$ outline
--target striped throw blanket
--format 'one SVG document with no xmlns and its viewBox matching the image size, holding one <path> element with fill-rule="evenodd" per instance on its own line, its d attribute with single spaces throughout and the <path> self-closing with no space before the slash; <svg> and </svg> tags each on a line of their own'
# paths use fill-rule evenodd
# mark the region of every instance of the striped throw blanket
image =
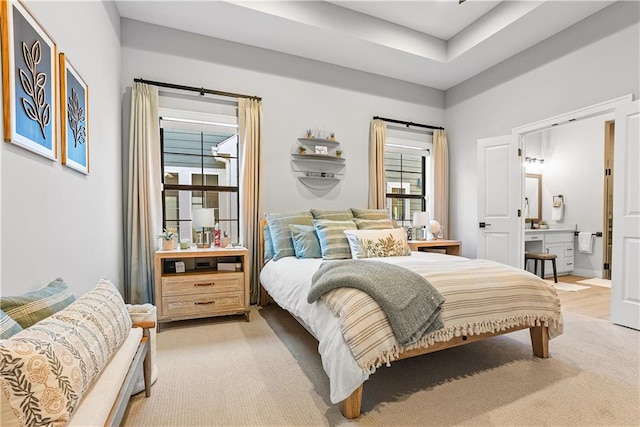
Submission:
<svg viewBox="0 0 640 427">
<path fill-rule="evenodd" d="M 519 326 L 549 326 L 550 337 L 562 334 L 562 319 L 559 300 L 552 285 L 525 271 L 487 260 L 459 260 L 425 264 L 413 259 L 418 257 L 392 257 L 379 260 L 403 266 L 425 277 L 445 298 L 441 311 L 444 328 L 426 334 L 413 345 L 404 347 L 398 342 L 380 305 L 367 294 L 357 289 L 347 288 L 334 289 L 321 298 L 339 318 L 342 334 L 359 366 L 367 373 L 372 373 L 381 365 L 388 364 L 406 350 L 431 346 L 437 342 L 445 342 L 460 336 L 496 332 Z"/>
<path fill-rule="evenodd" d="M 381 306 L 397 340 L 404 346 L 413 344 L 426 333 L 443 327 L 440 311 L 444 299 L 434 287 L 422 276 L 402 267 L 382 262 L 353 259 L 324 262 L 312 277 L 312 282 L 307 301 L 312 303 L 331 290 L 344 287 L 359 289 L 367 293 Z"/>
</svg>

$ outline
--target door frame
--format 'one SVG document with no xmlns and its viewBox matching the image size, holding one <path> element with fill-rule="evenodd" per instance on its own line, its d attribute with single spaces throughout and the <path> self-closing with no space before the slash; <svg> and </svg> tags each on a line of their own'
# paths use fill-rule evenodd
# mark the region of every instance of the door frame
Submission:
<svg viewBox="0 0 640 427">
<path fill-rule="evenodd" d="M 525 149 L 525 137 L 529 134 L 549 129 L 559 125 L 581 120 L 609 113 L 615 113 L 617 107 L 633 101 L 633 94 L 629 94 L 623 96 L 585 107 L 566 113 L 555 116 L 535 122 L 523 125 L 512 129 L 512 134 L 517 135 L 522 149 Z M 521 181 L 522 191 L 524 191 L 525 179 L 525 169 L 522 167 L 522 179 Z M 524 253 L 524 222 L 521 228 L 522 235 L 522 253 Z M 521 207 L 524 213 L 524 198 L 523 198 Z"/>
</svg>

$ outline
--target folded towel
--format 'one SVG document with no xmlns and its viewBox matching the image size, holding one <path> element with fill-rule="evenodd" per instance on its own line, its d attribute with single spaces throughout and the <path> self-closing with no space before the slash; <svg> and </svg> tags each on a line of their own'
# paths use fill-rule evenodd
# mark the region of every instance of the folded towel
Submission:
<svg viewBox="0 0 640 427">
<path fill-rule="evenodd" d="M 593 234 L 590 232 L 579 232 L 578 234 L 579 252 L 587 254 L 592 254 L 593 248 Z"/>
<path fill-rule="evenodd" d="M 558 207 L 553 207 L 552 210 L 552 220 L 557 221 L 559 221 L 563 219 L 564 204 L 562 204 Z"/>
</svg>

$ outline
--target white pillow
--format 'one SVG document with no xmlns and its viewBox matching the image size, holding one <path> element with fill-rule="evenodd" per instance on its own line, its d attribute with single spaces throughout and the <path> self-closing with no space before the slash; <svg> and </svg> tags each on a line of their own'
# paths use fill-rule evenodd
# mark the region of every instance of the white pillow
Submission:
<svg viewBox="0 0 640 427">
<path fill-rule="evenodd" d="M 374 230 L 346 230 L 344 231 L 351 250 L 352 258 L 361 258 L 384 257 L 411 255 L 411 251 L 408 245 L 405 234 L 404 229 L 398 228 L 396 229 Z"/>
</svg>

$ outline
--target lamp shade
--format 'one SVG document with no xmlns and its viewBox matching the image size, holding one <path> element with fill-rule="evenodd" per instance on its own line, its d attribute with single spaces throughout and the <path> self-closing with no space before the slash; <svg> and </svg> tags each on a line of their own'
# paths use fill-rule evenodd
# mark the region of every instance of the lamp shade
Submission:
<svg viewBox="0 0 640 427">
<path fill-rule="evenodd" d="M 426 212 L 414 212 L 413 217 L 413 225 L 416 226 L 428 226 L 430 221 L 429 212 L 424 211 Z"/>
<path fill-rule="evenodd" d="M 192 228 L 205 227 L 215 227 L 215 209 L 211 208 L 198 208 L 193 210 Z"/>
</svg>

